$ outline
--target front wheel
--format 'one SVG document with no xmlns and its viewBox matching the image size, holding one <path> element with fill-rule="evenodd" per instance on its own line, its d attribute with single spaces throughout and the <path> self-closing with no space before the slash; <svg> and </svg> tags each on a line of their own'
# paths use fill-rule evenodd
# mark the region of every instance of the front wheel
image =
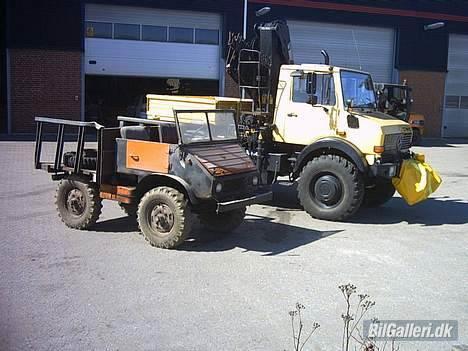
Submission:
<svg viewBox="0 0 468 351">
<path fill-rule="evenodd" d="M 140 230 L 152 246 L 163 248 L 174 248 L 183 243 L 190 232 L 191 228 L 191 215 L 190 206 L 184 195 L 175 189 L 168 187 L 162 186 L 149 190 L 142 198 L 139 204 L 137 214 L 137 218 Z"/>
<path fill-rule="evenodd" d="M 96 186 L 81 179 L 62 179 L 58 185 L 56 193 L 56 205 L 59 216 L 61 219 L 68 227 L 76 229 L 87 229 L 94 225 L 101 214 L 102 204 Z"/>
<path fill-rule="evenodd" d="M 363 178 L 353 163 L 342 157 L 335 155 L 322 155 L 309 161 L 302 171 L 298 183 L 298 198 L 305 211 L 315 218 L 336 221 L 340 221 L 345 220 L 355 214 L 362 204 L 364 192 Z"/>
</svg>

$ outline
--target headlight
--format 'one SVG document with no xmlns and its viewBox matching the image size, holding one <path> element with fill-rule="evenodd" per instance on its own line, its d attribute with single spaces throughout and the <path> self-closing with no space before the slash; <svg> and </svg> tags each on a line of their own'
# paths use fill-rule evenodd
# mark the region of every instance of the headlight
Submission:
<svg viewBox="0 0 468 351">
<path fill-rule="evenodd" d="M 259 182 L 258 176 L 254 176 L 252 179 L 252 184 L 255 186 L 259 185 L 258 184 L 258 180 Z"/>
<path fill-rule="evenodd" d="M 221 183 L 217 183 L 216 187 L 215 188 L 216 192 L 219 193 L 221 192 L 223 187 Z"/>
<path fill-rule="evenodd" d="M 426 121 L 423 120 L 416 120 L 412 121 L 412 124 L 422 126 L 424 126 L 424 122 Z"/>
</svg>

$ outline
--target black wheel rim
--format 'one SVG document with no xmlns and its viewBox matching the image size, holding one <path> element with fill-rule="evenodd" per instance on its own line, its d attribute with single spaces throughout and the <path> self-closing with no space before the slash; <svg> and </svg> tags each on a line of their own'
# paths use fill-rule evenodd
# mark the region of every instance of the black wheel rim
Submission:
<svg viewBox="0 0 468 351">
<path fill-rule="evenodd" d="M 174 214 L 171 208 L 167 205 L 162 203 L 157 203 L 149 213 L 149 222 L 152 229 L 156 232 L 162 235 L 167 235 L 172 229 L 174 225 Z"/>
<path fill-rule="evenodd" d="M 343 197 L 343 187 L 342 183 L 338 177 L 331 173 L 320 173 L 311 181 L 309 185 L 309 189 L 311 197 L 317 205 L 323 208 L 332 208 L 337 206 L 341 201 Z"/>
<path fill-rule="evenodd" d="M 73 215 L 77 217 L 81 216 L 85 211 L 86 206 L 86 202 L 85 197 L 82 191 L 77 188 L 75 188 L 68 192 L 66 200 L 66 206 L 68 211 Z"/>
</svg>

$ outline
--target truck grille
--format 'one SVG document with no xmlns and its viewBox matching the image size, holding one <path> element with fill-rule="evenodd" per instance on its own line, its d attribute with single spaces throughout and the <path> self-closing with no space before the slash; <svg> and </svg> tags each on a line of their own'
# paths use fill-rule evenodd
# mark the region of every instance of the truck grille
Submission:
<svg viewBox="0 0 468 351">
<path fill-rule="evenodd" d="M 401 151 L 408 150 L 411 146 L 412 137 L 412 133 L 410 131 L 409 133 L 405 133 L 391 134 L 385 136 L 384 143 L 384 147 L 386 152 L 389 151 Z"/>
</svg>

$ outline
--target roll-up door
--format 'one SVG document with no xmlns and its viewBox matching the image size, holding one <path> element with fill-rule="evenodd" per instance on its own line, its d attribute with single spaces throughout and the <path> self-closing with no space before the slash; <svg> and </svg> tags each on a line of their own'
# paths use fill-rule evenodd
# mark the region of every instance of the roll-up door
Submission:
<svg viewBox="0 0 468 351">
<path fill-rule="evenodd" d="M 442 136 L 447 137 L 468 137 L 468 35 L 450 34 L 449 41 L 448 64 L 448 71 L 446 79 L 445 95 L 445 99 Z"/>
<path fill-rule="evenodd" d="M 371 73 L 374 82 L 393 82 L 395 30 L 390 28 L 360 26 L 331 23 L 311 22 L 288 20 L 290 30 L 293 55 L 296 63 L 323 63 L 323 58 L 320 53 L 323 48 L 330 54 L 331 64 L 338 66 L 362 70 Z"/>
<path fill-rule="evenodd" d="M 168 10 L 161 9 L 93 4 L 87 4 L 85 8 L 85 73 L 92 75 L 132 76 L 137 77 L 163 77 L 205 79 L 219 79 L 220 65 L 220 38 L 221 18 L 219 14 L 199 12 Z"/>
</svg>

